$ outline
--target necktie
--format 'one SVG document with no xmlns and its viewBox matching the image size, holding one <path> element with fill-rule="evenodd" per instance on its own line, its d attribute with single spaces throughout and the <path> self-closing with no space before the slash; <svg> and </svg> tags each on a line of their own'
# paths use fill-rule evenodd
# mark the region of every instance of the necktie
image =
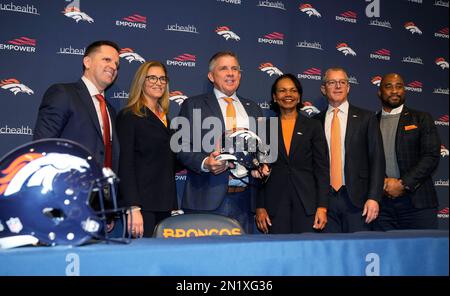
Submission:
<svg viewBox="0 0 450 296">
<path fill-rule="evenodd" d="M 236 111 L 233 104 L 233 99 L 231 98 L 225 98 L 223 99 L 227 102 L 226 115 L 226 127 L 229 131 L 230 129 L 232 130 L 236 129 L 237 125 L 236 115 Z"/>
<path fill-rule="evenodd" d="M 331 150 L 331 175 L 330 173 L 331 181 L 331 185 L 337 192 L 342 186 L 342 164 L 341 143 L 340 124 L 338 116 L 339 109 L 335 107 L 334 114 L 331 125 L 331 144 L 330 142 Z"/>
<path fill-rule="evenodd" d="M 110 126 L 109 119 L 106 106 L 105 98 L 100 94 L 98 94 L 94 97 L 96 97 L 100 104 L 100 108 L 101 112 L 103 127 L 103 138 L 105 149 L 104 167 L 112 168 L 112 145 L 110 133 Z"/>
</svg>

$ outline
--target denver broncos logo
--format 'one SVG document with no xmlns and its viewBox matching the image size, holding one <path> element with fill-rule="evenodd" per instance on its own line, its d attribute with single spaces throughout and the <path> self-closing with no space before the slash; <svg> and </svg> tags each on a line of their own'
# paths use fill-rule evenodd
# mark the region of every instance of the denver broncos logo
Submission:
<svg viewBox="0 0 450 296">
<path fill-rule="evenodd" d="M 442 144 L 440 149 L 441 157 L 445 157 L 447 156 L 448 158 L 449 154 L 450 154 L 448 149 L 443 145 Z"/>
<path fill-rule="evenodd" d="M 320 113 L 320 112 L 312 103 L 308 101 L 304 101 L 303 105 L 305 105 L 300 109 L 303 111 L 307 113 L 309 115 L 307 116 L 312 116 L 316 114 Z"/>
<path fill-rule="evenodd" d="M 352 49 L 345 43 L 341 43 L 337 45 L 336 49 L 341 52 L 346 56 L 349 55 L 356 56 L 356 52 Z"/>
<path fill-rule="evenodd" d="M 321 14 L 309 4 L 303 4 L 299 6 L 300 11 L 301 11 L 305 13 L 310 17 L 312 16 L 321 17 Z"/>
<path fill-rule="evenodd" d="M 230 39 L 238 41 L 240 40 L 240 37 L 238 35 L 231 31 L 229 27 L 225 26 L 220 26 L 222 27 L 218 27 L 215 31 L 217 34 L 223 37 L 227 40 Z"/>
<path fill-rule="evenodd" d="M 89 165 L 85 159 L 67 154 L 55 153 L 49 153 L 45 155 L 38 153 L 26 153 L 17 158 L 5 169 L 0 172 L 4 175 L 0 180 L 0 195 L 7 196 L 11 195 L 20 191 L 25 183 L 27 187 L 42 186 L 42 193 L 44 194 L 53 190 L 53 179 L 59 174 L 75 170 L 79 172 L 85 172 Z"/>
<path fill-rule="evenodd" d="M 135 52 L 130 48 L 122 48 L 119 55 L 120 57 L 125 59 L 130 63 L 134 61 L 142 63 L 146 62 L 145 61 L 145 59 Z"/>
<path fill-rule="evenodd" d="M 176 102 L 179 105 L 181 105 L 188 97 L 184 95 L 181 91 L 171 91 L 169 95 L 169 100 L 172 101 Z"/>
<path fill-rule="evenodd" d="M 8 90 L 14 93 L 14 95 L 15 95 L 20 92 L 25 93 L 30 95 L 34 94 L 33 90 L 32 90 L 28 87 L 25 85 L 20 83 L 17 79 L 12 78 L 10 79 L 6 79 L 1 81 L 0 84 L 0 88 Z"/>
<path fill-rule="evenodd" d="M 79 1 L 80 0 L 74 0 L 74 1 L 70 3 L 66 6 L 64 11 L 61 12 L 66 16 L 70 18 L 73 18 L 77 23 L 80 21 L 86 21 L 89 23 L 93 23 L 94 21 L 90 16 L 85 13 L 80 11 L 79 6 L 80 6 Z"/>
<path fill-rule="evenodd" d="M 449 64 L 444 58 L 440 57 L 435 60 L 435 63 L 443 69 L 447 69 L 449 68 Z"/>
<path fill-rule="evenodd" d="M 0 172 L 4 175 L 6 175 L 4 177 L 0 178 L 0 194 L 3 194 L 8 186 L 8 185 L 12 179 L 17 173 L 21 168 L 22 168 L 28 163 L 35 159 L 42 157 L 42 154 L 36 153 L 27 153 L 17 158 L 5 169 Z"/>
<path fill-rule="evenodd" d="M 273 74 L 280 76 L 284 74 L 276 67 L 271 63 L 264 63 L 259 66 L 259 68 L 260 70 L 267 73 L 270 76 L 275 75 Z"/>
<path fill-rule="evenodd" d="M 404 27 L 413 34 L 417 33 L 417 34 L 421 35 L 422 33 L 422 31 L 412 22 L 409 22 L 405 23 Z"/>
<path fill-rule="evenodd" d="M 372 84 L 378 86 L 379 88 L 382 78 L 381 76 L 376 76 L 372 78 L 371 81 Z"/>
<path fill-rule="evenodd" d="M 234 132 L 228 137 L 232 138 L 234 137 L 238 138 L 242 138 L 246 141 L 249 141 L 250 139 L 254 139 L 259 143 L 261 143 L 261 140 L 258 135 L 253 132 L 249 130 L 238 130 Z"/>
</svg>

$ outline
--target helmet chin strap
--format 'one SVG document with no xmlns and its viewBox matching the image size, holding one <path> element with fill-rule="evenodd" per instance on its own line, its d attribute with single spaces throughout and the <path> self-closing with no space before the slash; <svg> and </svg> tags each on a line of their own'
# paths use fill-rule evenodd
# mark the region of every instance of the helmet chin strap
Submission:
<svg viewBox="0 0 450 296">
<path fill-rule="evenodd" d="M 264 184 L 266 183 L 270 175 L 268 176 L 263 177 L 261 181 L 261 184 L 254 184 L 247 181 L 246 180 L 246 179 L 249 175 L 248 171 L 250 170 L 246 168 L 245 167 L 238 163 L 233 163 L 237 166 L 236 167 L 235 169 L 229 169 L 232 177 L 234 179 L 240 180 L 240 181 L 249 186 L 259 188 Z M 245 170 L 245 174 L 243 175 L 239 174 L 235 174 L 239 169 L 240 167 L 244 169 L 242 170 Z M 260 169 L 261 168 L 256 169 L 259 171 Z M 261 171 L 260 174 L 262 175 Z"/>
<path fill-rule="evenodd" d="M 252 184 L 245 180 L 248 175 L 248 171 L 245 176 L 237 177 L 239 176 L 236 176 L 230 169 L 230 173 L 233 179 L 235 179 L 239 180 L 243 183 L 250 186 L 255 186 L 256 188 L 256 185 L 254 184 Z"/>
</svg>

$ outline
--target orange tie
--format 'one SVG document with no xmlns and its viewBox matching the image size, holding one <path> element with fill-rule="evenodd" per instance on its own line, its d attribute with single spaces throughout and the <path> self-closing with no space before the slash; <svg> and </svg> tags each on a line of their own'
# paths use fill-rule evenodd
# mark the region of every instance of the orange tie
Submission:
<svg viewBox="0 0 450 296">
<path fill-rule="evenodd" d="M 331 181 L 331 185 L 337 192 L 342 186 L 342 166 L 341 141 L 340 128 L 340 124 L 338 116 L 339 109 L 335 107 L 334 114 L 331 125 L 331 145 L 330 143 L 331 149 L 331 175 L 330 173 Z"/>
<path fill-rule="evenodd" d="M 231 98 L 224 98 L 224 99 L 228 104 L 226 110 L 226 128 L 230 130 L 235 130 L 237 126 L 236 117 L 236 111 L 233 104 L 233 99 Z"/>
<path fill-rule="evenodd" d="M 101 94 L 94 95 L 98 100 L 100 104 L 100 108 L 102 117 L 103 127 L 103 137 L 105 149 L 104 167 L 112 168 L 112 146 L 110 134 L 110 128 L 109 117 L 107 111 L 105 99 Z"/>
</svg>

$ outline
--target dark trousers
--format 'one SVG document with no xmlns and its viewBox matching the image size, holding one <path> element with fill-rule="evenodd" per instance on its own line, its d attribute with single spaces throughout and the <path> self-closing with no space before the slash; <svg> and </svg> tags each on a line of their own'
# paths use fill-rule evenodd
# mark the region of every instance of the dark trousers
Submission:
<svg viewBox="0 0 450 296">
<path fill-rule="evenodd" d="M 292 186 L 287 186 L 285 193 L 281 196 L 277 197 L 280 201 L 278 205 L 275 215 L 270 217 L 272 224 L 269 228 L 269 233 L 274 234 L 301 233 L 306 232 L 314 232 L 313 226 L 315 214 L 311 215 L 307 215 L 303 205 L 295 190 Z"/>
<path fill-rule="evenodd" d="M 370 225 L 365 223 L 366 216 L 362 216 L 362 209 L 359 208 L 353 205 L 349 198 L 347 190 L 344 185 L 338 192 L 333 191 L 329 199 L 329 205 L 327 213 L 327 217 L 328 221 L 326 226 L 323 232 L 332 233 L 350 233 L 360 231 L 366 231 L 370 230 Z"/>
<path fill-rule="evenodd" d="M 143 237 L 152 237 L 155 228 L 158 223 L 166 218 L 171 216 L 171 211 L 167 211 L 159 212 L 149 211 L 143 210 L 141 211 L 143 218 L 144 228 L 144 232 Z"/>
<path fill-rule="evenodd" d="M 374 230 L 385 231 L 399 229 L 437 229 L 438 227 L 437 208 L 433 208 L 417 209 L 412 205 L 411 200 L 408 196 L 403 196 L 395 199 L 391 199 L 384 197 L 383 198 L 380 205 L 380 212 L 378 217 L 374 224 Z"/>
<path fill-rule="evenodd" d="M 216 209 L 211 211 L 191 210 L 187 209 L 183 209 L 185 213 L 204 213 L 215 214 L 229 217 L 237 220 L 247 234 L 252 234 L 254 231 L 254 219 L 250 209 L 250 192 L 248 188 L 242 192 L 231 193 L 227 193 L 224 198 L 220 206 Z"/>
<path fill-rule="evenodd" d="M 222 204 L 215 210 L 210 213 L 231 217 L 235 219 L 239 222 L 246 233 L 249 234 L 253 233 L 253 217 L 250 211 L 250 193 L 248 187 L 245 191 L 238 193 L 227 193 L 224 198 Z"/>
</svg>

